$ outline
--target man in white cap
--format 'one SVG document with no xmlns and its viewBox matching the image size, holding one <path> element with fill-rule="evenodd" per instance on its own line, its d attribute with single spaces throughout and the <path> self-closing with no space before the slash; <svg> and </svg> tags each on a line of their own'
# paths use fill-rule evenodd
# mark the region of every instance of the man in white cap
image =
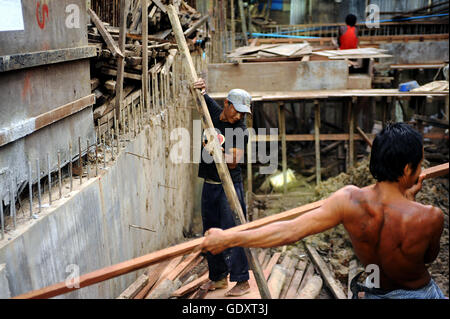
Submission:
<svg viewBox="0 0 450 319">
<path fill-rule="evenodd" d="M 245 113 L 251 113 L 250 107 L 251 99 L 250 94 L 244 90 L 238 89 L 231 90 L 224 102 L 224 108 L 220 107 L 213 99 L 206 94 L 206 85 L 203 78 L 194 83 L 194 88 L 201 89 L 207 105 L 214 126 L 218 134 L 228 168 L 239 200 L 241 204 L 244 215 L 246 215 L 246 210 L 240 164 L 243 161 L 245 146 L 248 141 L 248 134 L 245 122 Z M 218 227 L 225 229 L 235 226 L 234 217 L 221 183 L 216 167 L 211 155 L 207 151 L 203 142 L 198 176 L 204 179 L 201 203 L 203 230 L 205 231 L 213 227 Z M 240 296 L 249 292 L 249 268 L 247 259 L 243 248 L 235 247 L 216 255 L 206 253 L 208 264 L 210 281 L 201 287 L 211 290 L 228 288 L 228 273 L 230 276 L 230 282 L 236 282 L 235 286 L 226 292 L 225 296 Z"/>
</svg>

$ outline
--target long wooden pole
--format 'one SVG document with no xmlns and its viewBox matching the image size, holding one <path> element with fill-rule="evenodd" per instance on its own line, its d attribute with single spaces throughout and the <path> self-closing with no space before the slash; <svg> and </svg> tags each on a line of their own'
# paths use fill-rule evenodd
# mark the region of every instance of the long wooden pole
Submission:
<svg viewBox="0 0 450 319">
<path fill-rule="evenodd" d="M 242 32 L 246 47 L 248 44 L 247 28 L 243 4 L 242 0 L 238 0 L 239 9 L 240 15 Z"/>
<path fill-rule="evenodd" d="M 13 297 L 15 299 L 45 298 L 49 298 L 82 288 L 91 285 L 149 266 L 192 251 L 202 243 L 204 237 L 202 237 L 145 255 L 94 271 L 79 277 L 78 287 L 73 286 L 68 287 L 64 281 L 50 286 Z M 326 199 L 308 204 L 283 212 L 256 220 L 255 221 L 239 225 L 225 230 L 228 233 L 255 229 L 274 222 L 289 220 L 320 207 Z M 431 178 L 448 175 L 449 171 L 449 163 L 439 165 L 422 170 L 426 178 Z"/>
<path fill-rule="evenodd" d="M 210 116 L 206 102 L 199 90 L 192 90 L 203 124 L 205 128 L 205 133 L 209 142 L 211 145 L 212 155 L 227 198 L 236 220 L 242 224 L 246 223 L 246 219 L 239 201 L 227 166 L 217 138 L 212 120 Z M 185 59 L 186 72 L 191 83 L 197 82 L 198 78 L 181 26 L 178 16 L 175 9 L 172 5 L 168 5 L 168 13 L 179 49 L 181 54 Z M 258 261 L 249 248 L 244 249 L 246 254 L 250 268 L 252 268 L 262 299 L 270 299 L 270 294 L 264 274 Z"/>
</svg>

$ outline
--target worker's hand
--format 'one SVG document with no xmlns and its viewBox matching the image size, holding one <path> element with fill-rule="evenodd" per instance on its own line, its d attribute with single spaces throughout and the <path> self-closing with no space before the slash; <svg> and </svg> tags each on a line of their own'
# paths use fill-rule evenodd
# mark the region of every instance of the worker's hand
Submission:
<svg viewBox="0 0 450 319">
<path fill-rule="evenodd" d="M 407 189 L 405 193 L 405 197 L 410 200 L 414 201 L 415 199 L 416 194 L 420 191 L 422 187 L 422 183 L 425 177 L 425 174 L 423 174 L 419 176 L 417 183 L 412 186 L 411 188 Z"/>
<path fill-rule="evenodd" d="M 200 89 L 202 95 L 206 94 L 206 84 L 203 78 L 199 78 L 196 82 L 193 83 L 193 88 L 196 89 Z"/>
<path fill-rule="evenodd" d="M 205 238 L 200 246 L 200 248 L 202 252 L 206 252 L 208 251 L 215 255 L 221 252 L 226 249 L 224 232 L 222 229 L 216 228 L 211 228 L 205 232 Z"/>
</svg>

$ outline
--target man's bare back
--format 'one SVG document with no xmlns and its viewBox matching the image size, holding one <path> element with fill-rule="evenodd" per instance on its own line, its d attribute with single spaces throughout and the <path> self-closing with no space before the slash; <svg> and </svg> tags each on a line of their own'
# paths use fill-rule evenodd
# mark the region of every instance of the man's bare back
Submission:
<svg viewBox="0 0 450 319">
<path fill-rule="evenodd" d="M 378 265 L 380 272 L 380 288 L 385 290 L 398 289 L 416 289 L 424 286 L 429 282 L 430 276 L 424 264 L 434 261 L 439 250 L 439 239 L 442 232 L 443 222 L 443 213 L 438 209 L 409 200 L 392 190 L 379 184 L 361 189 L 350 186 L 342 190 L 349 193 L 348 208 L 344 215 L 343 224 L 349 235 L 356 255 L 364 265 L 373 264 Z"/>
</svg>

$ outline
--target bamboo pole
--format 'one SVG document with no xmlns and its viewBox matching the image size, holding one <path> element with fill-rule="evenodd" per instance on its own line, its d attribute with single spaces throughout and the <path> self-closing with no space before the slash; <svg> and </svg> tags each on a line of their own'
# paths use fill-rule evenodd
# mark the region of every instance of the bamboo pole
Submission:
<svg viewBox="0 0 450 319">
<path fill-rule="evenodd" d="M 148 111 L 149 103 L 148 67 L 148 48 L 148 32 L 148 0 L 141 0 L 141 6 L 142 14 L 141 12 L 142 20 L 141 18 L 142 28 L 142 88 L 144 105 L 144 109 Z"/>
</svg>

